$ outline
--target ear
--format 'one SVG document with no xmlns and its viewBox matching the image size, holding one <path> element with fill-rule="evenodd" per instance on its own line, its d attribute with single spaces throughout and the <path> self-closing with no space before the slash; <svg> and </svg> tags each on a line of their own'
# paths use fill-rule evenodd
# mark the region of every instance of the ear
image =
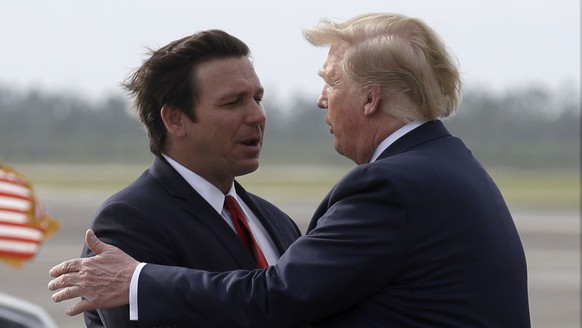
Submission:
<svg viewBox="0 0 582 328">
<path fill-rule="evenodd" d="M 184 120 L 187 118 L 185 114 L 182 111 L 175 107 L 167 105 L 165 105 L 160 109 L 160 114 L 165 126 L 169 133 L 177 137 L 181 137 L 185 136 Z"/>
<path fill-rule="evenodd" d="M 366 102 L 364 106 L 364 116 L 370 116 L 377 112 L 380 108 L 382 97 L 382 87 L 377 85 L 370 87 L 367 93 L 367 98 Z"/>
</svg>

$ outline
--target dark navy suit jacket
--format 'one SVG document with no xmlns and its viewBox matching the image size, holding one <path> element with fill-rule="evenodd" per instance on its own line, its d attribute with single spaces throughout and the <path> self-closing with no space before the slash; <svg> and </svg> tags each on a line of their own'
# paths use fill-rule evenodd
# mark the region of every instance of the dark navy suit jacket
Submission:
<svg viewBox="0 0 582 328">
<path fill-rule="evenodd" d="M 494 182 L 461 141 L 449 133 L 440 121 L 431 121 L 424 124 L 397 140 L 375 162 L 357 166 L 336 184 L 316 211 L 306 234 L 293 244 L 275 265 L 266 270 L 240 271 L 218 274 L 188 269 L 146 265 L 141 273 L 138 290 L 139 318 L 143 326 L 170 325 L 178 327 L 292 327 L 308 322 L 317 327 L 530 327 L 526 264 L 523 248 L 511 215 L 500 192 Z"/>
<path fill-rule="evenodd" d="M 104 241 L 120 248 L 139 261 L 213 271 L 221 271 L 256 268 L 256 264 L 249 252 L 245 250 L 236 234 L 219 214 L 162 158 L 156 158 L 151 167 L 147 170 L 133 183 L 106 201 L 99 209 L 92 225 L 96 235 Z M 236 181 L 235 186 L 237 193 L 261 222 L 281 255 L 290 244 L 300 236 L 300 231 L 289 217 L 273 205 L 259 197 L 246 192 Z M 85 313 L 85 320 L 88 327 L 138 327 L 138 323 L 129 321 L 129 308 L 126 306 Z M 86 248 L 82 251 L 84 256 L 91 255 Z M 157 304 L 158 300 L 152 298 L 149 302 Z"/>
</svg>

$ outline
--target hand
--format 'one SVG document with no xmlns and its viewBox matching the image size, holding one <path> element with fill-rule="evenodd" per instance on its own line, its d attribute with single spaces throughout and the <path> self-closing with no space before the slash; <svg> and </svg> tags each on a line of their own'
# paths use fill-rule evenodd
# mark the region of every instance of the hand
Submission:
<svg viewBox="0 0 582 328">
<path fill-rule="evenodd" d="M 88 230 L 85 236 L 85 241 L 89 249 L 94 252 L 95 256 L 87 258 L 78 258 L 65 261 L 54 267 L 48 272 L 53 279 L 48 283 L 48 289 L 56 292 L 51 296 L 54 303 L 79 297 L 83 298 L 79 302 L 67 309 L 65 314 L 72 316 L 94 309 L 125 305 L 129 303 L 129 291 L 130 283 L 134 270 L 140 263 L 116 247 L 104 243 L 97 238 L 92 230 Z"/>
</svg>

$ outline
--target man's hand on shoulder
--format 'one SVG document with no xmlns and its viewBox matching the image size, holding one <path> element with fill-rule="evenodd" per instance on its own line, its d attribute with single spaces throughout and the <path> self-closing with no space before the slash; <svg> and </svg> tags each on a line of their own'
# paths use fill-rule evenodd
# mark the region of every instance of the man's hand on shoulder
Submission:
<svg viewBox="0 0 582 328">
<path fill-rule="evenodd" d="M 89 258 L 78 258 L 65 261 L 49 270 L 49 275 L 54 278 L 48 283 L 48 289 L 55 292 L 52 296 L 53 302 L 59 302 L 75 298 L 81 297 L 80 301 L 67 309 L 66 314 L 70 316 L 74 316 L 86 311 L 103 308 L 125 305 L 129 303 L 129 292 L 132 275 L 139 263 L 118 248 L 102 242 L 97 238 L 92 230 L 88 230 L 85 236 L 87 247 L 97 255 Z"/>
</svg>

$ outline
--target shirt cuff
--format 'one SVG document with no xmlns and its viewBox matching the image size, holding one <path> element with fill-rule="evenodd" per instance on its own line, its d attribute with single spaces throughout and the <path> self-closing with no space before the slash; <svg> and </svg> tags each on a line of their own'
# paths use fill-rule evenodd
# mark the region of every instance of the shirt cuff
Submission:
<svg viewBox="0 0 582 328">
<path fill-rule="evenodd" d="M 139 276 L 143 267 L 147 264 L 145 263 L 140 263 L 136 268 L 133 273 L 130 284 L 129 305 L 129 319 L 132 321 L 138 321 L 138 284 Z"/>
</svg>

